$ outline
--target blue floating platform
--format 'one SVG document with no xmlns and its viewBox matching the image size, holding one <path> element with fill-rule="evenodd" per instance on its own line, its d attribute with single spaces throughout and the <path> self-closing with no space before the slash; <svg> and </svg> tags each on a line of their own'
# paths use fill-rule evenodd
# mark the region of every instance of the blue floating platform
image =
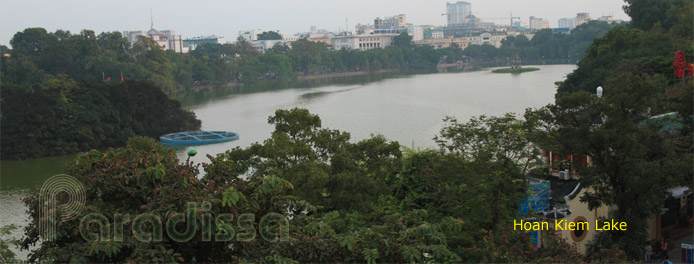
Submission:
<svg viewBox="0 0 694 264">
<path fill-rule="evenodd" d="M 160 142 L 165 144 L 178 145 L 196 145 L 216 143 L 231 141 L 239 139 L 239 134 L 234 132 L 220 131 L 189 131 L 185 132 L 172 133 L 164 135 L 160 137 Z"/>
</svg>

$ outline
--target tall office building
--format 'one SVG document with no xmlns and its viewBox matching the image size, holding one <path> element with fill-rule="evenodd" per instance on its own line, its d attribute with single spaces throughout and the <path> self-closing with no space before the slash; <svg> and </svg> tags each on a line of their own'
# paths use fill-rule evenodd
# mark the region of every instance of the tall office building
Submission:
<svg viewBox="0 0 694 264">
<path fill-rule="evenodd" d="M 531 16 L 529 20 L 529 28 L 532 30 L 538 30 L 542 29 L 549 28 L 549 26 L 548 21 L 542 19 L 537 17 Z"/>
<path fill-rule="evenodd" d="M 576 19 L 574 18 L 562 18 L 558 20 L 558 28 L 565 28 L 572 29 L 576 27 Z"/>
<path fill-rule="evenodd" d="M 465 21 L 468 16 L 472 14 L 471 11 L 471 3 L 464 1 L 458 1 L 454 3 L 448 3 L 447 1 L 446 7 L 446 11 L 448 25 L 460 25 L 465 23 L 468 21 Z"/>
</svg>

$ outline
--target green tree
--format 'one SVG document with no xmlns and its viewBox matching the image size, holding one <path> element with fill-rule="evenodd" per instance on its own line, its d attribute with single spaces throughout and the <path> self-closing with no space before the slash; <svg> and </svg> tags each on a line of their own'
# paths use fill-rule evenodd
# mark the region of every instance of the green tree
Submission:
<svg viewBox="0 0 694 264">
<path fill-rule="evenodd" d="M 569 153 L 590 156 L 593 166 L 584 167 L 579 170 L 581 184 L 589 190 L 580 200 L 588 204 L 591 209 L 604 205 L 617 207 L 614 216 L 615 221 L 626 221 L 629 226 L 628 232 L 616 231 L 610 232 L 609 241 L 601 241 L 605 244 L 617 243 L 634 259 L 642 256 L 641 248 L 646 239 L 646 219 L 653 214 L 658 213 L 664 201 L 668 188 L 685 184 L 693 168 L 687 157 L 691 158 L 691 153 L 678 153 L 677 149 L 661 130 L 663 124 L 655 121 L 647 120 L 640 122 L 633 118 L 646 114 L 662 100 L 663 87 L 666 83 L 664 76 L 626 73 L 610 79 L 605 84 L 605 96 L 601 99 L 586 92 L 578 92 L 559 98 L 556 104 L 547 108 L 557 128 L 555 137 L 565 149 L 563 153 Z"/>
<path fill-rule="evenodd" d="M 393 41 L 393 45 L 399 47 L 409 47 L 413 45 L 412 41 L 413 37 L 408 35 L 406 32 L 403 32 L 398 35 L 394 37 Z"/>
<path fill-rule="evenodd" d="M 17 32 L 10 41 L 10 45 L 12 46 L 13 50 L 13 55 L 37 56 L 41 55 L 44 50 L 49 46 L 53 44 L 57 39 L 52 35 L 48 33 L 45 29 L 41 28 L 28 28 L 21 32 Z"/>
<path fill-rule="evenodd" d="M 257 39 L 260 40 L 281 40 L 283 39 L 282 35 L 277 32 L 273 31 L 266 31 L 262 33 L 257 35 Z"/>
</svg>

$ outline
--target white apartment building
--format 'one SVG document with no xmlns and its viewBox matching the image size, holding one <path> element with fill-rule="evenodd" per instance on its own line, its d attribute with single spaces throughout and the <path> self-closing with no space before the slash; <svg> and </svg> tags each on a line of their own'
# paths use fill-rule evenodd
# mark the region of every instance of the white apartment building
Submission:
<svg viewBox="0 0 694 264">
<path fill-rule="evenodd" d="M 257 35 L 261 34 L 265 31 L 261 29 L 252 29 L 250 30 L 246 30 L 240 31 L 238 32 L 238 36 L 243 38 L 250 42 L 257 40 Z"/>
<path fill-rule="evenodd" d="M 413 37 L 412 41 L 418 41 L 424 39 L 424 31 L 422 26 L 409 25 L 408 28 L 408 34 Z"/>
<path fill-rule="evenodd" d="M 500 48 L 502 44 L 502 40 L 506 39 L 507 35 L 506 36 L 505 32 L 499 32 L 504 34 L 494 34 L 486 32 L 479 35 L 478 36 L 464 37 L 470 45 L 481 45 L 488 44 L 493 46 L 497 48 Z"/>
<path fill-rule="evenodd" d="M 283 41 L 287 42 L 291 42 L 299 40 L 301 37 L 301 35 L 299 34 L 290 34 L 292 35 L 286 34 L 281 34 L 283 38 Z"/>
<path fill-rule="evenodd" d="M 431 38 L 434 39 L 444 38 L 444 32 L 442 31 L 432 31 L 431 34 L 432 34 Z"/>
<path fill-rule="evenodd" d="M 334 50 L 349 49 L 370 50 L 370 49 L 383 48 L 393 45 L 394 38 L 398 34 L 380 34 L 376 35 L 356 35 L 338 36 L 334 36 L 331 40 L 331 46 Z"/>
<path fill-rule="evenodd" d="M 128 40 L 132 46 L 134 44 L 138 41 L 138 36 L 144 36 L 148 37 L 158 44 L 162 49 L 167 50 L 172 50 L 176 52 L 183 53 L 183 41 L 181 35 L 176 35 L 174 30 L 163 30 L 159 31 L 154 28 L 152 23 L 151 29 L 147 31 L 143 30 L 135 31 L 124 31 L 123 34 Z"/>
<path fill-rule="evenodd" d="M 558 20 L 558 28 L 565 28 L 574 29 L 576 26 L 576 19 L 574 18 L 562 18 Z"/>
<path fill-rule="evenodd" d="M 539 30 L 549 28 L 549 24 L 548 21 L 542 19 L 537 17 L 531 16 L 529 20 L 529 28 L 532 30 Z"/>
</svg>

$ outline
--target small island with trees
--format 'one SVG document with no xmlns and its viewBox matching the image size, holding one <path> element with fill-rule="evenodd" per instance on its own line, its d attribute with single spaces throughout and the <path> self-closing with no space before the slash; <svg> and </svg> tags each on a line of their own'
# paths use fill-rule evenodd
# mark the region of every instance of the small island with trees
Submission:
<svg viewBox="0 0 694 264">
<path fill-rule="evenodd" d="M 533 67 L 522 68 L 522 64 L 520 56 L 516 53 L 513 57 L 511 61 L 511 67 L 507 68 L 502 68 L 493 70 L 492 72 L 495 73 L 508 73 L 517 74 L 525 72 L 535 71 L 539 70 L 539 68 Z"/>
<path fill-rule="evenodd" d="M 496 73 L 513 73 L 513 74 L 526 72 L 535 71 L 539 70 L 539 68 L 533 67 L 526 67 L 524 68 L 520 67 L 514 68 L 516 67 L 510 67 L 508 68 L 504 68 L 496 69 L 491 72 Z"/>
</svg>

